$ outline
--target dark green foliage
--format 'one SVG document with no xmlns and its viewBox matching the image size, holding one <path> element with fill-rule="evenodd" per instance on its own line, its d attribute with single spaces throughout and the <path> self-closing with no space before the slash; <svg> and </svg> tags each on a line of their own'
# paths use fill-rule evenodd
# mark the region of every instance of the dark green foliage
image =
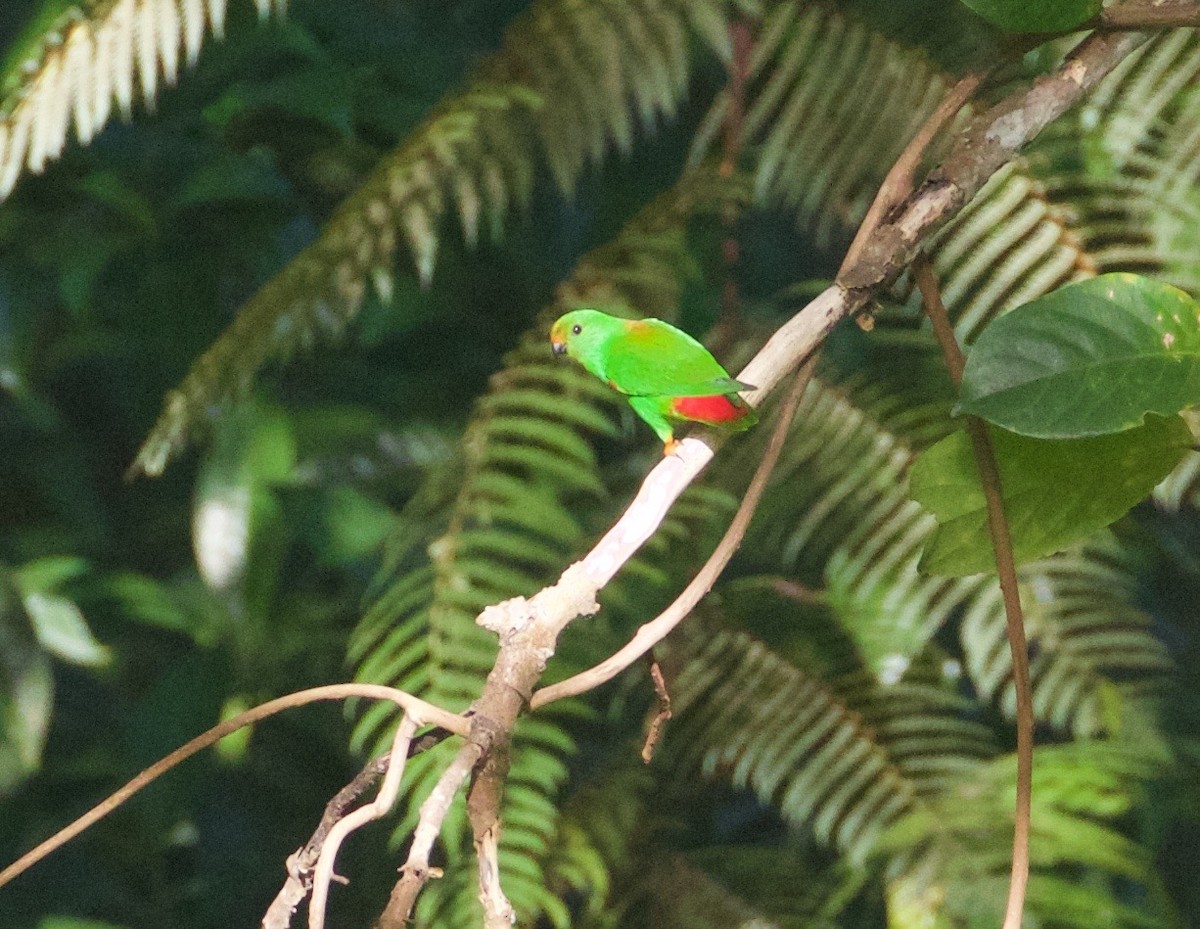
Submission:
<svg viewBox="0 0 1200 929">
<path fill-rule="evenodd" d="M 648 127 L 675 110 L 688 79 L 687 30 L 692 25 L 724 44 L 719 26 L 726 0 L 658 0 L 644 4 L 580 4 L 541 0 L 508 29 L 504 48 L 478 66 L 462 91 L 444 102 L 387 158 L 325 225 L 321 234 L 243 308 L 229 331 L 195 364 L 187 380 L 168 399 L 164 413 L 139 454 L 138 469 L 156 475 L 210 407 L 242 392 L 267 361 L 336 334 L 356 315 L 371 283 L 385 303 L 392 301 L 396 244 L 407 245 L 423 284 L 430 281 L 446 214 L 458 215 L 466 242 L 475 243 L 482 223 L 497 238 L 509 211 L 527 206 L 538 165 L 545 159 L 563 193 L 569 193 L 586 163 L 598 160 L 610 145 L 628 150 L 638 121 Z"/>
<path fill-rule="evenodd" d="M 0 188 L 30 168 L 0 212 L 0 694 L 0 857 L 11 858 L 145 764 L 236 708 L 346 675 L 394 684 L 458 710 L 477 696 L 497 646 L 473 621 L 483 607 L 549 583 L 613 522 L 658 454 L 612 392 L 548 352 L 547 323 L 579 303 L 668 319 L 719 343 L 721 359 L 746 359 L 839 259 L 888 167 L 960 69 L 1006 59 L 989 100 L 1056 61 L 1062 41 L 1020 60 L 957 0 L 745 3 L 679 0 L 294 4 L 288 19 L 257 23 L 256 4 L 228 4 L 225 42 L 210 42 L 227 4 L 178 0 L 193 32 L 166 16 L 141 57 L 80 63 L 83 85 L 107 73 L 118 110 L 139 97 L 157 108 L 55 158 L 75 97 L 37 95 L 78 29 L 109 29 L 117 3 L 35 4 L 42 16 L 13 49 L 0 131 Z M 998 925 L 1012 822 L 1012 682 L 1002 603 L 992 578 L 923 576 L 917 565 L 937 526 L 908 484 L 918 456 L 956 432 L 955 393 L 903 279 L 869 332 L 838 330 L 788 432 L 782 459 L 742 548 L 703 606 L 656 652 L 676 712 L 650 766 L 638 757 L 646 724 L 660 709 L 640 666 L 595 692 L 523 719 L 515 734 L 501 845 L 502 882 L 526 926 L 550 927 Z M 1074 543 L 1021 569 L 1038 726 L 1030 915 L 1041 926 L 1163 926 L 1195 919 L 1197 687 L 1195 625 L 1198 455 L 1191 453 L 1131 517 Z M 991 183 L 930 245 L 951 315 L 965 343 L 1008 311 L 1097 272 L 1132 271 L 1197 294 L 1200 38 L 1185 30 L 1157 36 Z M 160 925 L 196 929 L 255 924 L 328 798 L 391 736 L 393 706 L 291 713 L 194 762 L 0 895 L 0 924 L 18 929 Z M 686 584 L 728 523 L 775 420 L 770 400 L 757 428 L 731 441 L 641 552 L 602 593 L 602 612 L 568 629 L 546 676 L 558 680 L 609 655 Z M 386 898 L 419 802 L 455 745 L 452 741 L 412 760 L 396 819 L 356 836 L 339 861 L 330 925 L 368 926 Z M 452 810 L 415 923 L 435 928 L 479 925 L 475 867 L 461 805 Z M 739 171 L 721 173 L 731 22 L 754 33 Z M 1054 473 L 1098 501 L 1121 476 L 1145 491 L 1158 475 L 1089 454 Z M 125 466 L 156 473 L 194 437 L 199 460 L 126 485 Z M 16 145 L 12 128 L 36 111 L 47 130 Z M 85 141 L 104 124 L 98 109 L 77 124 Z M 965 473 L 934 469 L 966 501 Z M 987 552 L 978 527 L 953 552 Z M 202 45 L 194 72 L 171 65 Z M 1190 441 L 1177 423 L 1166 443 L 1176 451 Z M 1030 519 L 1053 529 L 1049 500 Z M 733 275 L 739 312 L 722 300 Z"/>
<path fill-rule="evenodd" d="M 1077 27 L 1098 13 L 1102 5 L 1102 0 L 1056 0 L 1052 3 L 1044 3 L 1039 0 L 961 0 L 965 5 L 983 17 L 1007 30 L 1018 32 L 1050 32 L 1065 31 Z"/>
<path fill-rule="evenodd" d="M 1200 403 L 1200 308 L 1185 292 L 1133 274 L 1111 274 L 1065 286 L 1012 312 L 987 329 L 973 347 L 966 363 L 959 412 L 977 415 L 1012 432 L 1044 438 L 1076 438 L 1116 432 L 1142 425 L 1148 412 L 1166 418 Z"/>
<path fill-rule="evenodd" d="M 1168 418 L 1150 417 L 1145 424 L 1119 433 L 1070 439 L 1040 439 L 987 426 L 1002 482 L 1002 498 L 1011 529 L 1014 556 L 1018 564 L 1059 551 L 1120 519 L 1171 472 L 1194 442 L 1185 421 L 1177 415 Z M 911 469 L 912 498 L 936 516 L 939 524 L 922 557 L 921 570 L 934 574 L 965 575 L 994 570 L 994 561 L 987 529 L 986 502 L 970 440 L 965 433 L 956 433 L 929 449 Z M 1105 477 L 1098 487 L 1089 479 L 1099 471 Z"/>
</svg>

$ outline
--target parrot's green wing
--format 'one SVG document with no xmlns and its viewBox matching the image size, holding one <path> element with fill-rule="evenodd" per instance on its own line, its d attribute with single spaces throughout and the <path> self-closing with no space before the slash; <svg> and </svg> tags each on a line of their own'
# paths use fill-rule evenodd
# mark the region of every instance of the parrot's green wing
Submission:
<svg viewBox="0 0 1200 929">
<path fill-rule="evenodd" d="M 754 388 L 731 377 L 703 346 L 688 334 L 657 319 L 647 319 L 630 323 L 620 335 L 608 342 L 606 356 L 603 361 L 604 378 L 622 393 L 632 396 L 660 396 L 675 397 L 704 396 L 733 393 Z"/>
</svg>

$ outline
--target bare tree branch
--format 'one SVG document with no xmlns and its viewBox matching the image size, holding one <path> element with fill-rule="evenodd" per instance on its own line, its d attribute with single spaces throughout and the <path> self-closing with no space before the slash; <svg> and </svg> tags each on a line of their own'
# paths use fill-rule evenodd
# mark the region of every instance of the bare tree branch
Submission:
<svg viewBox="0 0 1200 929">
<path fill-rule="evenodd" d="M 334 871 L 336 856 L 342 842 L 353 831 L 369 822 L 382 817 L 391 810 L 397 795 L 409 748 L 417 727 L 417 721 L 406 712 L 397 726 L 389 759 L 388 769 L 375 800 L 355 810 L 334 825 L 320 853 L 314 875 L 312 894 L 309 910 L 309 929 L 324 929 L 325 913 L 329 887 Z"/>
<path fill-rule="evenodd" d="M 468 720 L 395 688 L 371 684 L 340 684 L 313 688 L 280 697 L 239 714 L 211 728 L 145 769 L 107 798 L 0 872 L 0 887 L 4 886 L 26 870 L 106 816 L 138 792 L 181 762 L 237 730 L 288 709 L 319 701 L 343 700 L 355 697 L 393 701 L 421 724 L 433 723 L 455 733 L 465 735 L 469 730 Z"/>
<path fill-rule="evenodd" d="M 359 773 L 328 802 L 319 823 L 304 846 L 288 857 L 286 867 L 288 877 L 261 920 L 261 929 L 288 929 L 296 909 L 308 894 L 313 884 L 313 873 L 322 850 L 331 830 L 344 816 L 358 798 L 389 771 L 391 752 L 373 758 Z M 447 730 L 438 728 L 428 731 L 410 742 L 407 756 L 412 757 L 439 744 L 452 734 Z"/>
<path fill-rule="evenodd" d="M 1123 4 L 1105 9 L 1089 25 L 1100 30 L 1129 30 L 1200 27 L 1200 5 L 1192 3 L 1163 4 L 1161 0 L 1152 3 L 1140 2 Z"/>
</svg>

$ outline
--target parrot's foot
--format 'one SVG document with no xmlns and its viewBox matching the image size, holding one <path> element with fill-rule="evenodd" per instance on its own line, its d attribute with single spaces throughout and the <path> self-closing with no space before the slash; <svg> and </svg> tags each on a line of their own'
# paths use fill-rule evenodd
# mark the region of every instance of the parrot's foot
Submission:
<svg viewBox="0 0 1200 929">
<path fill-rule="evenodd" d="M 664 457 L 674 455 L 676 455 L 681 441 L 673 437 L 666 440 L 664 444 Z"/>
</svg>

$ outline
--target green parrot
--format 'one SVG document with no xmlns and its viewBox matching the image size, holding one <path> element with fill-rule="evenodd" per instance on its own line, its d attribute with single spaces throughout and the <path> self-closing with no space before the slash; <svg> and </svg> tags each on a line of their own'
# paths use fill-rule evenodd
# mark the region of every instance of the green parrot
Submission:
<svg viewBox="0 0 1200 929">
<path fill-rule="evenodd" d="M 553 352 L 573 356 L 585 369 L 628 398 L 630 405 L 664 442 L 664 454 L 673 454 L 678 444 L 673 434 L 675 423 L 694 422 L 738 431 L 748 428 L 758 420 L 755 412 L 736 392 L 755 388 L 733 379 L 700 343 L 683 331 L 657 319 L 626 320 L 592 309 L 578 309 L 561 316 L 549 330 Z"/>
</svg>

